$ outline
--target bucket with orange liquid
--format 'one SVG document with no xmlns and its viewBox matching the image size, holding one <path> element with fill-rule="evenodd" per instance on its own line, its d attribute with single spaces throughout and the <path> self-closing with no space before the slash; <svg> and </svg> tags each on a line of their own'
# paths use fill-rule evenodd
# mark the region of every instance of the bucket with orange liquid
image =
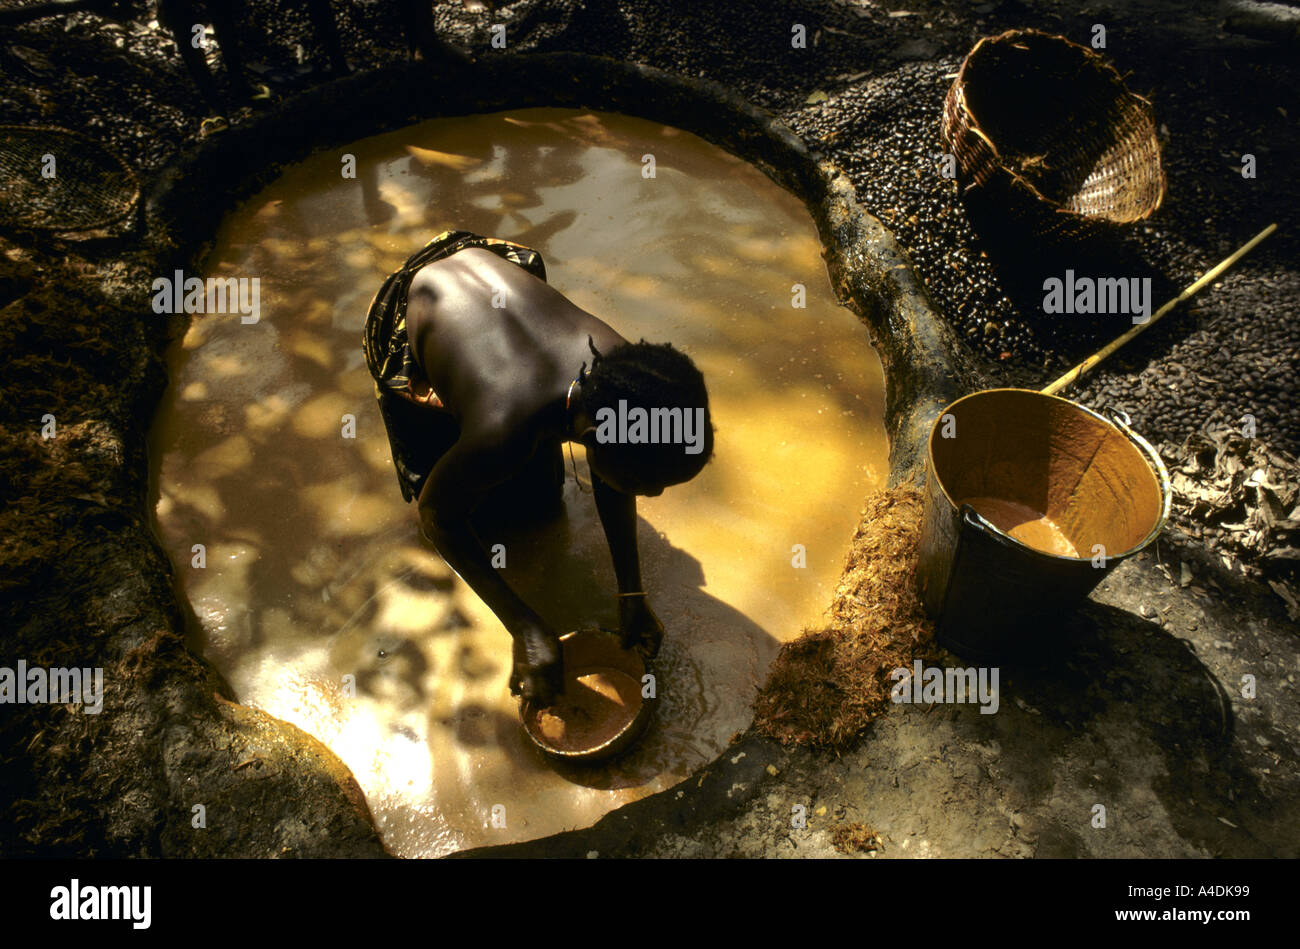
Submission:
<svg viewBox="0 0 1300 949">
<path fill-rule="evenodd" d="M 1167 472 L 1156 451 L 1117 413 L 1109 419 L 1071 400 L 1026 389 L 995 389 L 977 392 L 953 402 L 936 418 L 928 443 L 928 470 L 917 579 L 923 605 L 936 622 L 936 637 L 943 647 L 972 658 L 1006 657 L 1021 649 L 1049 645 L 1063 614 L 1077 606 L 1118 563 L 1142 550 L 1156 538 L 1170 513 L 1171 491 Z"/>
</svg>

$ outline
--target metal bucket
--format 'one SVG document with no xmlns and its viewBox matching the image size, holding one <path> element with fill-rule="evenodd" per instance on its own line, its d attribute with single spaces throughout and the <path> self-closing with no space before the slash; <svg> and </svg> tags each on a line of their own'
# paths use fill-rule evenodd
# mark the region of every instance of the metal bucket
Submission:
<svg viewBox="0 0 1300 949">
<path fill-rule="evenodd" d="M 1130 429 L 1121 412 L 1106 418 L 1070 400 L 1025 389 L 995 389 L 974 393 L 948 405 L 933 425 L 928 443 L 928 470 L 917 579 L 923 605 L 936 623 L 936 638 L 942 646 L 967 657 L 996 659 L 1015 652 L 1051 645 L 1062 614 L 1080 604 L 1114 566 L 1154 541 L 1168 517 L 1172 495 L 1168 475 L 1155 449 Z"/>
</svg>

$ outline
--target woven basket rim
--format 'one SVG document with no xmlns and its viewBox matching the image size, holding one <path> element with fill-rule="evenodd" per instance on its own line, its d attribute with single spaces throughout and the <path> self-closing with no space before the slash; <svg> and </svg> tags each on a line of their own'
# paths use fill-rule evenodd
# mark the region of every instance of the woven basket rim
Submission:
<svg viewBox="0 0 1300 949">
<path fill-rule="evenodd" d="M 1096 217 L 1073 210 L 1045 194 L 1032 182 L 1005 162 L 996 144 L 984 131 L 967 101 L 965 92 L 968 66 L 985 44 L 1010 43 L 1021 38 L 1059 43 L 1065 48 L 1080 51 L 1084 56 L 1084 62 L 1112 81 L 1123 94 L 1142 104 L 1153 113 L 1153 105 L 1149 99 L 1129 89 L 1118 69 L 1097 52 L 1062 35 L 1032 28 L 1012 28 L 999 34 L 981 37 L 965 56 L 952 85 L 955 104 L 965 118 L 968 130 L 986 144 L 997 161 L 997 167 L 1011 179 L 1012 186 L 1023 188 L 1055 213 L 1090 222 L 1099 221 Z M 1162 206 L 1167 186 L 1162 161 L 1158 167 L 1160 186 L 1152 207 L 1140 216 L 1112 223 L 1131 223 L 1149 216 Z"/>
<path fill-rule="evenodd" d="M 59 233 L 72 233 L 99 229 L 127 218 L 140 200 L 141 191 L 139 174 L 114 148 L 100 140 L 83 132 L 56 125 L 44 125 L 25 123 L 0 123 L 0 133 L 19 132 L 29 132 L 58 133 L 80 142 L 88 143 L 98 149 L 115 164 L 123 176 L 125 185 L 131 192 L 130 200 L 124 202 L 120 211 L 112 215 L 95 219 L 94 223 L 65 227 L 35 224 L 22 225 L 19 229 L 49 231 Z"/>
</svg>

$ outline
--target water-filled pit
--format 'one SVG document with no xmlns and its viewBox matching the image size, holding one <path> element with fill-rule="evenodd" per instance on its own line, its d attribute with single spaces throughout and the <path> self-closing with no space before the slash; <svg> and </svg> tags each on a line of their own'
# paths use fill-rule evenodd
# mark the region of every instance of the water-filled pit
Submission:
<svg viewBox="0 0 1300 949">
<path fill-rule="evenodd" d="M 750 702 L 778 646 L 818 621 L 838 578 L 862 499 L 888 476 L 882 369 L 861 322 L 833 298 L 814 224 L 800 202 L 750 165 L 684 131 L 624 116 L 559 109 L 527 109 L 426 122 L 316 155 L 297 165 L 226 218 L 209 259 L 208 275 L 260 279 L 260 319 L 251 324 L 234 315 L 198 315 L 172 357 L 172 386 L 153 431 L 159 531 L 197 618 L 196 646 L 224 674 L 240 700 L 304 728 L 337 753 L 359 781 L 388 848 L 400 856 L 432 856 L 471 846 L 522 840 L 592 823 L 617 806 L 670 786 L 717 755 L 751 719 Z M 367 305 L 384 277 L 433 235 L 450 227 L 516 240 L 542 252 L 550 284 L 628 338 L 671 342 L 691 355 L 706 377 L 716 434 L 716 457 L 695 480 L 637 502 L 645 589 L 668 634 L 655 667 L 659 705 L 655 720 L 632 753 L 601 767 L 556 770 L 527 742 L 508 688 L 510 638 L 491 612 L 418 537 L 416 510 L 402 501 L 360 343 Z M 577 445 L 577 482 L 569 469 L 563 516 L 548 522 L 507 527 L 483 542 L 505 544 L 507 580 L 558 630 L 616 623 L 614 576 Z M 341 175 L 345 155 L 355 156 L 356 178 Z M 205 567 L 195 567 L 195 544 L 204 545 Z"/>
</svg>

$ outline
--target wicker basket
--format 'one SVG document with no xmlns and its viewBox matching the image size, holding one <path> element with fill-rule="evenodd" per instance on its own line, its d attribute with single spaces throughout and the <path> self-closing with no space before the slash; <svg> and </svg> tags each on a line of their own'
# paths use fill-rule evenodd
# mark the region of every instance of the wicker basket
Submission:
<svg viewBox="0 0 1300 949">
<path fill-rule="evenodd" d="M 117 154 L 88 136 L 61 128 L 0 125 L 0 226 L 17 229 L 68 232 L 93 230 L 118 222 L 131 212 L 140 194 L 136 175 Z M 46 155 L 55 156 L 55 177 L 41 177 Z"/>
<path fill-rule="evenodd" d="M 1165 182 L 1151 103 L 1128 90 L 1118 72 L 1093 51 L 1061 37 L 1036 31 L 1012 31 L 980 40 L 968 54 L 945 100 L 942 125 L 943 143 L 957 159 L 959 178 L 966 192 L 992 194 L 1007 218 L 1034 237 L 1076 238 L 1144 219 L 1156 211 L 1164 198 Z"/>
</svg>

